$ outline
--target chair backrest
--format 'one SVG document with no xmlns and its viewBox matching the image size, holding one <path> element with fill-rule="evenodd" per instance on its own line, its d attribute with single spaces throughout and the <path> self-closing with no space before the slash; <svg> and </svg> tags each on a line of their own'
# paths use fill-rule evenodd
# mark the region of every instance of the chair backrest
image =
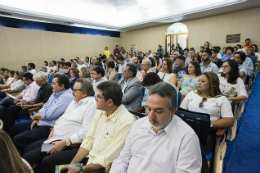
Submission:
<svg viewBox="0 0 260 173">
<path fill-rule="evenodd" d="M 160 72 L 159 71 L 159 69 L 156 69 L 156 73 Z"/>
<path fill-rule="evenodd" d="M 122 77 L 122 73 L 117 73 L 119 78 L 119 81 Z"/>
<path fill-rule="evenodd" d="M 142 87 L 142 94 L 144 98 L 146 88 L 144 87 Z"/>
<path fill-rule="evenodd" d="M 31 166 L 26 160 L 22 158 L 23 161 L 26 165 L 30 171 L 29 173 L 34 173 L 34 172 Z"/>
<path fill-rule="evenodd" d="M 128 112 L 132 113 L 134 116 L 135 114 L 136 119 L 142 118 L 146 116 L 148 116 L 142 113 L 131 111 Z"/>
<path fill-rule="evenodd" d="M 49 79 L 48 83 L 52 83 L 54 76 L 55 75 L 51 75 Z"/>
<path fill-rule="evenodd" d="M 178 107 L 179 107 L 182 101 L 182 95 L 179 91 L 178 93 Z"/>
</svg>

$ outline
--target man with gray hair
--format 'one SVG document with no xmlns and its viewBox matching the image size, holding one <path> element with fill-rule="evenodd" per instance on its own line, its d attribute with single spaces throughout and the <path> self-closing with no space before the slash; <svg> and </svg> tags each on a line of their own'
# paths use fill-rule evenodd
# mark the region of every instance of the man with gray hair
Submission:
<svg viewBox="0 0 260 173">
<path fill-rule="evenodd" d="M 42 139 L 35 142 L 29 145 L 25 148 L 23 158 L 28 161 L 31 165 L 38 164 L 34 172 L 40 172 L 39 169 L 49 169 L 50 167 L 55 168 L 54 161 L 57 161 L 61 163 L 69 163 L 74 156 L 78 150 L 72 150 L 71 146 L 76 144 L 80 144 L 86 136 L 88 129 L 96 112 L 96 102 L 94 96 L 95 93 L 93 89 L 92 85 L 89 81 L 82 79 L 77 79 L 73 89 L 74 100 L 70 104 L 62 116 L 59 117 L 49 135 L 48 139 Z M 52 144 L 51 148 L 47 151 L 41 153 L 41 145 L 47 145 Z M 44 165 L 40 165 L 43 159 Z M 51 171 L 42 171 L 45 172 L 53 172 Z"/>
<path fill-rule="evenodd" d="M 90 61 L 89 68 L 90 72 L 92 72 L 95 67 L 95 63 L 97 62 L 97 57 L 96 56 L 92 56 L 91 59 L 91 63 Z"/>
<path fill-rule="evenodd" d="M 143 61 L 142 59 L 141 68 L 143 70 L 137 73 L 137 78 L 141 81 L 143 81 L 144 76 L 149 72 L 151 71 L 149 71 L 150 69 L 152 64 L 150 60 L 148 59 L 144 59 Z"/>
<path fill-rule="evenodd" d="M 40 73 L 36 73 L 33 77 L 33 79 L 40 88 L 39 88 L 36 99 L 35 101 L 29 102 L 27 104 L 19 105 L 13 105 L 11 106 L 7 109 L 6 118 L 4 122 L 4 130 L 9 133 L 9 132 L 11 128 L 14 124 L 16 119 L 25 118 L 30 118 L 30 114 L 27 110 L 36 107 L 41 107 L 47 102 L 49 98 L 52 93 L 52 87 L 46 82 L 48 82 L 48 78 L 47 74 L 43 72 L 38 72 Z"/>
<path fill-rule="evenodd" d="M 178 116 L 174 115 L 177 107 L 177 92 L 169 83 L 156 83 L 149 91 L 147 101 L 147 110 L 148 116 L 140 119 L 136 121 L 127 137 L 124 148 L 121 152 L 119 157 L 113 162 L 110 173 L 117 173 L 126 172 L 130 173 L 139 172 L 159 172 L 176 173 L 187 172 L 200 173 L 202 162 L 201 153 L 198 136 L 197 136 L 192 128 L 183 121 Z"/>
</svg>

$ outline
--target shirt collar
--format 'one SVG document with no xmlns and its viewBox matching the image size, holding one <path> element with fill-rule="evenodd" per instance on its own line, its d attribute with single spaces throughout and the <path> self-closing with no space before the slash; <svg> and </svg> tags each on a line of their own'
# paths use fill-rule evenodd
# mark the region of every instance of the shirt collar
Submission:
<svg viewBox="0 0 260 173">
<path fill-rule="evenodd" d="M 165 131 L 168 137 L 169 136 L 170 136 L 173 130 L 174 126 L 174 125 L 176 122 L 176 117 L 174 117 L 178 115 L 174 115 L 170 123 L 163 129 L 158 132 L 158 134 L 162 133 L 162 131 Z M 148 131 L 152 131 L 151 130 L 155 133 L 150 122 L 149 123 L 149 119 L 147 116 L 147 121 L 141 125 L 141 128 L 144 128 L 148 130 Z"/>
<path fill-rule="evenodd" d="M 103 110 L 103 114 L 105 114 L 105 116 L 109 119 L 115 123 L 120 114 L 120 113 L 124 108 L 121 104 L 114 113 L 108 117 L 107 117 L 107 113 L 104 111 Z"/>
<path fill-rule="evenodd" d="M 95 98 L 92 96 L 88 96 L 80 100 L 78 104 L 83 103 L 85 103 L 92 98 Z"/>
<path fill-rule="evenodd" d="M 64 90 L 58 93 L 54 93 L 54 97 L 57 98 L 62 95 L 62 94 L 70 89 L 70 88 L 66 90 Z"/>
</svg>

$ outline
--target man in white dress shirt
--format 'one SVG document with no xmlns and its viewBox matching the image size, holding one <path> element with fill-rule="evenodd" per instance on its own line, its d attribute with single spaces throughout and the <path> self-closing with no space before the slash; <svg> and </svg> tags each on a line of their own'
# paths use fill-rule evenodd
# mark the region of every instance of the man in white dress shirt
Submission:
<svg viewBox="0 0 260 173">
<path fill-rule="evenodd" d="M 169 84 L 165 83 L 156 83 L 149 91 L 147 102 L 147 110 L 148 116 L 140 119 L 134 124 L 126 140 L 124 148 L 120 155 L 113 163 L 110 173 L 122 173 L 146 172 L 181 173 L 185 172 L 200 173 L 202 162 L 199 140 L 193 129 L 184 122 L 178 116 L 174 115 L 177 106 L 176 102 L 177 94 L 173 87 Z"/>
<path fill-rule="evenodd" d="M 32 165 L 37 164 L 37 166 L 34 170 L 34 173 L 41 172 L 41 161 L 44 160 L 45 164 L 51 164 L 55 160 L 59 160 L 60 162 L 69 163 L 78 151 L 76 149 L 72 150 L 71 147 L 76 144 L 80 144 L 86 136 L 88 128 L 96 112 L 96 102 L 94 97 L 94 91 L 92 85 L 88 80 L 78 79 L 74 85 L 73 90 L 74 100 L 70 104 L 64 113 L 56 122 L 48 138 L 49 139 L 43 139 L 29 145 L 24 149 L 24 153 L 23 158 L 28 161 Z M 41 144 L 53 144 L 52 148 L 47 152 L 41 152 Z M 55 165 L 52 166 L 55 167 Z"/>
</svg>

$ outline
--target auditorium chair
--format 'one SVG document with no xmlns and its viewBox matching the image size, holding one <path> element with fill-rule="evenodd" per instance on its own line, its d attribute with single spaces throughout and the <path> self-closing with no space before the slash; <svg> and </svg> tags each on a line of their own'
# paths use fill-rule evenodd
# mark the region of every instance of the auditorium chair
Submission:
<svg viewBox="0 0 260 173">
<path fill-rule="evenodd" d="M 3 123 L 1 119 L 0 120 L 0 129 L 4 128 L 3 127 Z"/>
<path fill-rule="evenodd" d="M 24 159 L 22 157 L 23 162 L 25 163 L 29 170 L 29 172 L 27 173 L 34 173 L 33 169 L 29 163 Z"/>
<path fill-rule="evenodd" d="M 122 77 L 122 73 L 117 73 L 119 78 L 119 81 Z"/>
<path fill-rule="evenodd" d="M 49 79 L 48 84 L 52 84 L 52 83 L 54 76 L 55 75 L 50 75 Z"/>
<path fill-rule="evenodd" d="M 237 123 L 241 114 L 241 107 L 243 103 L 240 105 L 240 104 L 241 100 L 235 100 L 237 101 L 233 101 L 232 104 L 233 113 L 234 117 L 234 121 L 232 129 L 232 134 L 231 141 L 235 139 L 236 134 L 237 130 Z M 239 107 L 240 106 L 240 109 L 238 109 Z"/>
<path fill-rule="evenodd" d="M 30 112 L 30 117 L 31 117 L 38 112 L 39 109 L 41 109 L 41 107 L 35 107 L 27 110 Z M 14 122 L 16 123 L 20 122 L 31 121 L 31 118 L 21 118 L 19 119 L 18 119 Z"/>
</svg>

